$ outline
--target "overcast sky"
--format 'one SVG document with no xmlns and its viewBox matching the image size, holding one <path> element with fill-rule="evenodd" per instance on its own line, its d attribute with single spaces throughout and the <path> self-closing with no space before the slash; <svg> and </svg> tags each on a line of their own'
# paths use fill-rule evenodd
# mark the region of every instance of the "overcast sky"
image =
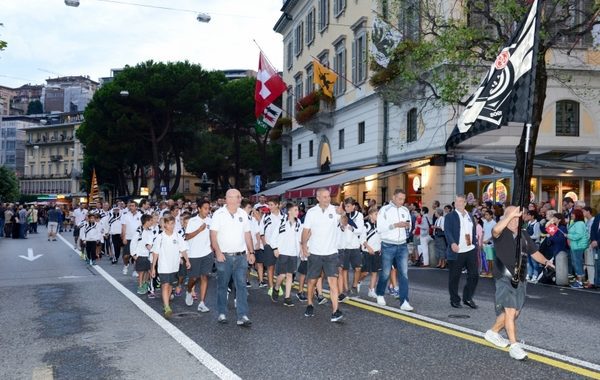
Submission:
<svg viewBox="0 0 600 380">
<path fill-rule="evenodd" d="M 0 0 L 0 23 L 5 24 L 0 29 L 0 39 L 8 42 L 7 50 L 0 52 L 0 85 L 15 87 L 28 83 L 43 84 L 48 77 L 72 75 L 89 75 L 93 80 L 110 75 L 110 69 L 136 64 L 151 59 L 158 61 L 171 61 L 186 60 L 200 64 L 206 69 L 257 69 L 259 50 L 253 40 L 259 44 L 277 70 L 282 70 L 283 56 L 282 36 L 273 31 L 273 27 L 280 15 L 282 0 L 115 0 L 121 2 L 129 2 L 176 8 L 208 13 L 212 19 L 208 24 L 198 22 L 194 13 L 158 9 L 108 2 L 104 0 L 81 0 L 79 8 L 67 7 L 62 0 Z"/>
</svg>

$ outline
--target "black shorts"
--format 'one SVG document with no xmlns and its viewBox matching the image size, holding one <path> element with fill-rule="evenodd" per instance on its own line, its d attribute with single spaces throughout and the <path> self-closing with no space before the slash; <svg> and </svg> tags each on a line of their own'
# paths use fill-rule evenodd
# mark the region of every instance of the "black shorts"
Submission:
<svg viewBox="0 0 600 380">
<path fill-rule="evenodd" d="M 178 283 L 177 271 L 172 273 L 159 273 L 161 284 L 171 284 L 173 285 Z"/>
<path fill-rule="evenodd" d="M 150 270 L 151 268 L 151 264 L 148 257 L 138 257 L 135 261 L 135 271 L 138 272 L 146 272 Z"/>
<path fill-rule="evenodd" d="M 75 237 L 79 237 L 80 233 L 80 227 L 76 226 L 74 226 L 73 231 L 73 236 Z"/>
<path fill-rule="evenodd" d="M 526 297 L 526 290 L 527 282 L 520 282 L 517 288 L 515 289 L 508 278 L 503 276 L 495 279 L 495 310 L 497 317 L 506 311 L 503 309 L 508 308 L 516 309 L 518 312 L 523 308 Z"/>
<path fill-rule="evenodd" d="M 189 259 L 191 267 L 188 271 L 188 276 L 192 278 L 197 278 L 204 275 L 209 275 L 212 271 L 214 261 L 214 257 L 212 253 L 206 256 L 198 258 L 191 258 Z"/>
<path fill-rule="evenodd" d="M 275 258 L 273 250 L 270 245 L 266 244 L 264 248 L 263 259 L 263 263 L 265 267 L 274 266 L 276 263 L 276 258 Z"/>
<path fill-rule="evenodd" d="M 185 278 L 188 274 L 188 271 L 186 267 L 185 262 L 183 259 L 180 259 L 180 263 L 178 272 L 178 276 L 181 278 Z"/>
<path fill-rule="evenodd" d="M 276 268 L 276 274 L 278 275 L 282 274 L 295 273 L 298 265 L 297 262 L 298 258 L 295 256 L 280 255 L 277 259 Z"/>
<path fill-rule="evenodd" d="M 341 263 L 341 267 L 345 270 L 349 270 L 351 266 L 353 269 L 358 269 L 362 267 L 362 257 L 360 249 L 340 249 Z"/>
<path fill-rule="evenodd" d="M 127 242 L 123 247 L 123 256 L 130 256 L 130 250 L 131 240 L 127 240 Z"/>
<path fill-rule="evenodd" d="M 308 274 L 307 273 L 307 264 L 308 262 L 304 260 L 301 260 L 297 270 L 297 273 L 304 275 Z"/>
<path fill-rule="evenodd" d="M 338 254 L 336 253 L 334 254 L 326 255 L 324 256 L 311 254 L 308 258 L 308 262 L 307 277 L 310 279 L 316 279 L 321 276 L 321 272 L 325 273 L 326 277 L 338 277 Z"/>
<path fill-rule="evenodd" d="M 257 249 L 259 250 L 255 250 L 255 263 L 258 263 L 262 264 L 264 261 L 264 250 L 262 249 Z"/>
<path fill-rule="evenodd" d="M 362 255 L 363 260 L 363 264 L 362 268 L 363 272 L 372 273 L 377 272 L 381 270 L 381 253 L 377 250 L 372 256 L 367 252 L 363 252 Z"/>
</svg>

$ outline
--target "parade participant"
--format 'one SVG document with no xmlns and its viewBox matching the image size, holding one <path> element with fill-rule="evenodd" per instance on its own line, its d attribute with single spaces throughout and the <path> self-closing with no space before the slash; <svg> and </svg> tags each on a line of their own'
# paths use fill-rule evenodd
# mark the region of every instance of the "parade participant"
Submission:
<svg viewBox="0 0 600 380">
<path fill-rule="evenodd" d="M 173 287 L 172 285 L 177 282 L 177 275 L 179 267 L 180 258 L 183 258 L 188 269 L 191 267 L 187 254 L 187 244 L 180 235 L 175 232 L 175 217 L 166 214 L 163 218 L 163 230 L 154 241 L 152 247 L 152 254 L 153 258 L 152 262 L 151 277 L 155 277 L 158 272 L 161 280 L 161 293 L 165 318 L 170 318 L 172 315 L 172 309 L 170 306 L 170 299 Z"/>
<path fill-rule="evenodd" d="M 381 269 L 381 239 L 379 234 L 377 231 L 377 216 L 378 212 L 377 207 L 371 207 L 368 211 L 368 216 L 364 224 L 365 228 L 365 234 L 362 236 L 363 260 L 362 274 L 364 278 L 368 273 L 371 276 L 368 290 L 368 297 L 373 298 L 378 298 L 375 290 L 377 283 L 378 273 Z"/>
<path fill-rule="evenodd" d="M 80 203 L 78 208 L 74 210 L 73 215 L 73 235 L 74 239 L 75 247 L 80 247 L 79 241 L 80 229 L 81 224 L 85 222 L 87 218 L 88 211 L 85 207 L 86 204 Z"/>
<path fill-rule="evenodd" d="M 298 218 L 298 206 L 291 202 L 286 205 L 287 217 L 283 219 L 279 226 L 275 228 L 271 237 L 271 242 L 274 253 L 277 258 L 276 270 L 277 276 L 276 282 L 271 297 L 274 303 L 278 300 L 280 286 L 285 278 L 285 291 L 284 306 L 294 306 L 291 296 L 291 292 L 293 277 L 298 265 L 298 258 L 300 251 L 301 233 L 302 235 L 301 224 Z"/>
<path fill-rule="evenodd" d="M 58 230 L 58 223 L 60 211 L 59 205 L 51 208 L 48 212 L 47 215 L 48 222 L 47 226 L 48 232 L 48 241 L 56 241 L 57 232 Z"/>
<path fill-rule="evenodd" d="M 151 269 L 151 263 L 149 259 L 154 238 L 152 233 L 153 219 L 151 215 L 143 214 L 141 217 L 141 226 L 137 229 L 135 238 L 136 244 L 132 244 L 132 255 L 135 262 L 135 270 L 138 274 L 138 284 L 137 293 L 142 295 L 148 293 L 149 289 L 149 273 Z"/>
<path fill-rule="evenodd" d="M 486 277 L 491 277 L 493 272 L 493 265 L 495 253 L 492 236 L 492 231 L 497 222 L 495 221 L 494 216 L 491 210 L 485 210 L 483 214 L 483 248 L 488 267 L 488 270 L 485 274 Z"/>
<path fill-rule="evenodd" d="M 350 197 L 345 199 L 343 205 L 347 219 L 347 224 L 344 228 L 343 235 L 344 236 L 341 262 L 341 275 L 338 279 L 338 286 L 340 293 L 338 297 L 339 301 L 343 301 L 346 297 L 344 293 L 346 290 L 354 296 L 358 296 L 358 287 L 362 265 L 361 244 L 361 239 L 365 228 L 363 215 L 355 205 L 355 200 Z M 351 267 L 354 271 L 353 281 L 351 289 L 349 289 L 349 271 Z"/>
<path fill-rule="evenodd" d="M 390 275 L 393 262 L 396 265 L 399 288 L 398 294 L 402 311 L 411 311 L 415 309 L 410 305 L 408 295 L 409 291 L 408 270 L 408 249 L 407 244 L 413 224 L 410 212 L 404 205 L 406 194 L 402 189 L 395 189 L 391 202 L 381 208 L 377 217 L 377 229 L 380 235 L 381 241 L 381 258 L 382 269 L 378 281 L 376 291 L 377 299 L 377 303 L 382 306 L 386 304 L 384 297 L 385 291 Z"/>
<path fill-rule="evenodd" d="M 522 360 L 528 356 L 517 341 L 516 330 L 516 320 L 520 316 L 526 297 L 526 285 L 525 276 L 519 279 L 518 285 L 515 289 L 511 283 L 515 270 L 516 263 L 515 256 L 517 245 L 516 238 L 520 227 L 521 213 L 518 207 L 510 206 L 504 210 L 504 216 L 493 228 L 492 232 L 496 254 L 495 265 L 493 269 L 496 289 L 495 296 L 495 309 L 497 318 L 493 326 L 485 334 L 485 339 L 496 346 L 504 348 L 510 345 L 509 354 L 513 359 Z M 545 258 L 537 249 L 526 230 L 522 230 L 521 250 L 523 255 L 531 256 L 535 260 L 545 266 L 553 267 L 552 263 Z M 498 333 L 504 329 L 508 337 L 508 341 Z M 524 257 L 522 265 L 527 265 L 527 261 Z M 519 272 L 523 274 L 527 271 L 522 268 Z"/>
<path fill-rule="evenodd" d="M 264 276 L 263 255 L 264 251 L 263 248 L 262 240 L 260 237 L 260 222 L 263 216 L 260 210 L 253 208 L 249 216 L 250 226 L 253 244 L 255 252 L 255 262 L 254 266 L 258 276 L 258 288 L 267 287 L 267 283 L 263 281 Z"/>
<path fill-rule="evenodd" d="M 264 216 L 261 222 L 261 238 L 263 246 L 263 264 L 267 272 L 267 284 L 269 288 L 268 294 L 271 295 L 272 290 L 274 283 L 274 276 L 276 260 L 273 250 L 270 243 L 271 237 L 273 235 L 273 231 L 278 228 L 283 217 L 280 211 L 278 202 L 270 199 L 267 204 L 269 209 L 269 214 Z"/>
<path fill-rule="evenodd" d="M 458 293 L 458 288 L 463 267 L 467 267 L 467 281 L 463 291 L 462 302 L 471 308 L 475 309 L 478 307 L 473 300 L 479 276 L 477 268 L 477 259 L 476 248 L 477 244 L 476 229 L 475 223 L 469 214 L 465 209 L 466 199 L 464 195 L 457 195 L 455 198 L 455 210 L 444 217 L 444 231 L 448 246 L 447 253 L 447 257 L 449 268 L 449 285 L 450 303 L 453 308 L 461 308 L 461 298 Z"/>
<path fill-rule="evenodd" d="M 109 210 L 108 227 L 108 233 L 110 238 L 111 246 L 109 251 L 111 252 L 111 264 L 116 264 L 121 254 L 122 241 L 121 236 L 121 217 L 120 210 L 118 206 L 114 206 L 110 212 Z"/>
<path fill-rule="evenodd" d="M 180 209 L 174 207 L 176 210 L 176 214 L 171 213 L 175 218 L 175 230 L 181 237 L 185 239 L 185 230 L 188 222 L 191 216 L 187 210 L 179 215 Z M 176 286 L 174 295 L 178 297 L 182 295 L 183 287 L 185 280 L 188 276 L 188 272 L 183 259 L 181 259 L 178 274 L 178 281 Z M 178 226 L 178 220 L 182 224 Z M 188 254 L 189 257 L 189 251 Z"/>
<path fill-rule="evenodd" d="M 189 306 L 193 306 L 193 291 L 195 286 L 198 281 L 200 286 L 199 295 L 199 302 L 197 310 L 203 313 L 209 312 L 210 310 L 205 303 L 208 284 L 208 275 L 211 273 L 214 261 L 214 257 L 210 243 L 210 235 L 209 231 L 211 222 L 209 217 L 210 207 L 210 202 L 206 200 L 200 202 L 200 206 L 198 209 L 198 215 L 190 218 L 187 223 L 185 238 L 189 247 L 188 256 L 190 261 L 191 267 L 188 273 L 189 278 L 188 281 L 185 303 Z"/>
<path fill-rule="evenodd" d="M 305 218 L 301 241 L 302 255 L 308 258 L 308 304 L 304 316 L 309 317 L 314 316 L 313 295 L 317 281 L 323 271 L 329 283 L 332 308 L 331 322 L 338 322 L 344 317 L 338 306 L 338 285 L 337 281 L 338 273 L 337 267 L 338 261 L 338 252 L 336 239 L 331 237 L 336 236 L 340 215 L 344 213 L 343 205 L 337 208 L 331 204 L 330 190 L 319 188 L 316 193 L 318 205 L 308 210 Z"/>
<path fill-rule="evenodd" d="M 86 255 L 88 261 L 90 265 L 95 265 L 97 250 L 96 252 L 97 247 L 100 243 L 102 238 L 102 226 L 98 223 L 99 219 L 98 215 L 90 213 L 87 216 L 88 221 L 82 223 L 82 227 L 80 229 L 80 233 L 83 229 L 83 233 L 81 239 L 85 247 Z"/>
<path fill-rule="evenodd" d="M 131 240 L 134 238 L 136 229 L 141 225 L 141 213 L 137 209 L 137 205 L 135 201 L 130 201 L 128 205 L 128 212 L 121 216 L 121 241 L 123 245 L 123 274 L 127 276 L 130 259 L 130 248 Z"/>
<path fill-rule="evenodd" d="M 114 257 L 114 253 L 112 251 L 112 247 L 110 235 L 110 228 L 109 224 L 110 216 L 110 204 L 107 202 L 103 202 L 102 207 L 99 211 L 100 220 L 99 223 L 101 224 L 103 232 L 103 237 L 101 251 L 112 259 Z"/>
<path fill-rule="evenodd" d="M 219 209 L 213 214 L 210 229 L 210 241 L 215 255 L 217 270 L 217 293 L 218 323 L 227 323 L 226 313 L 227 309 L 227 288 L 229 280 L 233 276 L 236 293 L 237 326 L 250 326 L 251 322 L 248 316 L 248 311 L 246 280 L 248 263 L 253 264 L 255 257 L 247 214 L 240 208 L 241 194 L 237 189 L 231 189 L 226 192 L 225 206 Z"/>
</svg>

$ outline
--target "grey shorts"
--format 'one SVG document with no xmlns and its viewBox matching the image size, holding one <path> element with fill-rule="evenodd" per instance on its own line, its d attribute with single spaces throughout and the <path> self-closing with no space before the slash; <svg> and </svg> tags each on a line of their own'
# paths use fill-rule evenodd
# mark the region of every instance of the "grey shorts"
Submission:
<svg viewBox="0 0 600 380">
<path fill-rule="evenodd" d="M 255 262 L 258 263 L 262 264 L 264 261 L 264 250 L 262 249 L 257 249 L 259 250 L 255 250 Z"/>
<path fill-rule="evenodd" d="M 338 277 L 338 253 L 328 255 L 323 255 L 325 256 L 311 254 L 308 258 L 308 262 L 307 277 L 310 279 L 316 279 L 321 276 L 321 272 L 325 273 L 326 277 Z"/>
<path fill-rule="evenodd" d="M 381 271 L 381 255 L 380 250 L 371 255 L 367 252 L 363 252 L 363 264 L 362 268 L 363 272 L 372 273 Z"/>
<path fill-rule="evenodd" d="M 181 278 L 184 278 L 188 276 L 188 271 L 186 267 L 185 262 L 183 259 L 180 259 L 180 263 L 178 272 L 178 276 Z"/>
<path fill-rule="evenodd" d="M 343 249 L 339 250 L 342 269 L 347 270 L 351 269 L 357 269 L 362 267 L 362 257 L 360 249 Z"/>
<path fill-rule="evenodd" d="M 151 268 L 151 264 L 148 257 L 138 257 L 135 261 L 135 271 L 138 272 L 146 272 L 150 270 Z"/>
<path fill-rule="evenodd" d="M 304 275 L 308 274 L 307 273 L 307 264 L 308 262 L 304 260 L 301 260 L 297 270 L 297 273 Z"/>
<path fill-rule="evenodd" d="M 214 261 L 214 257 L 212 253 L 206 256 L 198 258 L 191 258 L 189 259 L 191 267 L 188 271 L 188 276 L 192 278 L 196 278 L 203 275 L 209 275 L 212 271 Z"/>
<path fill-rule="evenodd" d="M 276 258 L 275 258 L 273 250 L 270 245 L 269 246 L 268 244 L 264 246 L 263 259 L 263 264 L 265 267 L 274 266 L 276 263 Z"/>
<path fill-rule="evenodd" d="M 177 278 L 178 273 L 176 272 L 172 272 L 174 273 L 159 273 L 161 284 L 169 284 L 174 285 L 178 283 L 178 276 Z"/>
<path fill-rule="evenodd" d="M 277 260 L 275 271 L 276 270 L 276 275 L 292 273 L 295 273 L 298 265 L 297 263 L 298 259 L 296 256 L 289 256 L 280 254 Z"/>
<path fill-rule="evenodd" d="M 520 311 L 524 306 L 526 295 L 526 288 L 527 282 L 520 282 L 517 288 L 513 288 L 509 279 L 504 276 L 498 279 L 495 279 L 495 285 L 496 289 L 495 294 L 495 311 L 497 316 L 501 315 L 504 311 L 505 308 L 512 308 Z"/>
</svg>

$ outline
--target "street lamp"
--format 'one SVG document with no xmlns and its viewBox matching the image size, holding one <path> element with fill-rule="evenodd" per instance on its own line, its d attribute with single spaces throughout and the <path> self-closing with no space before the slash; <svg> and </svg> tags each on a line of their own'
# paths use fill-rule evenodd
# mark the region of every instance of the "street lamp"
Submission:
<svg viewBox="0 0 600 380">
<path fill-rule="evenodd" d="M 198 22 L 207 23 L 209 23 L 211 19 L 211 17 L 209 14 L 205 13 L 199 13 L 196 18 Z"/>
<path fill-rule="evenodd" d="M 64 0 L 65 5 L 72 7 L 78 7 L 80 5 L 80 1 L 78 0 Z"/>
</svg>

